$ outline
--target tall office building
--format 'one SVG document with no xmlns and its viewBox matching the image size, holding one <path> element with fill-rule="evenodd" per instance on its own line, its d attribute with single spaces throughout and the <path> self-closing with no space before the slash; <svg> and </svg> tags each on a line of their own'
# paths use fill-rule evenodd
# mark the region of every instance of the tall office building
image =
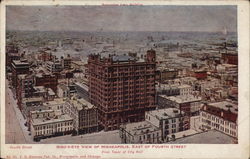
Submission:
<svg viewBox="0 0 250 159">
<path fill-rule="evenodd" d="M 146 54 L 138 56 L 137 54 L 119 55 L 109 55 L 106 57 L 99 55 L 89 55 L 88 61 L 89 81 L 89 98 L 91 103 L 97 106 L 100 125 L 102 125 L 105 131 L 118 129 L 122 123 L 142 121 L 145 117 L 145 111 L 152 110 L 156 108 L 155 101 L 155 96 L 156 92 L 155 87 L 156 55 L 155 51 L 150 49 L 152 50 L 148 50 Z"/>
</svg>

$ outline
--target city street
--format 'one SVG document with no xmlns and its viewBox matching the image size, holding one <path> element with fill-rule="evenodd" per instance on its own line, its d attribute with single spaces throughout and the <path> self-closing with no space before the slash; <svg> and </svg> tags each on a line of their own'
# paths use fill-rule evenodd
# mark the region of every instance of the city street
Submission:
<svg viewBox="0 0 250 159">
<path fill-rule="evenodd" d="M 96 133 L 88 134 L 77 136 L 73 136 L 69 135 L 63 136 L 44 139 L 43 139 L 39 142 L 34 142 L 29 134 L 29 131 L 27 131 L 27 127 L 24 126 L 25 121 L 26 122 L 17 106 L 17 103 L 13 96 L 13 95 L 12 91 L 8 88 L 8 81 L 6 81 L 6 143 L 9 144 L 35 144 L 33 143 L 42 144 L 117 144 L 121 143 L 119 136 L 119 132 L 118 130 L 114 131 L 104 132 L 103 131 Z"/>
<path fill-rule="evenodd" d="M 6 124 L 5 128 L 6 136 L 5 134 L 6 139 L 5 140 L 6 144 L 22 144 L 26 143 L 26 139 L 25 138 L 24 133 L 20 125 L 21 122 L 23 121 L 21 116 L 19 115 L 17 115 L 21 112 L 18 110 L 16 102 L 13 97 L 13 93 L 12 92 L 8 87 L 8 82 L 6 79 L 6 95 L 5 99 L 6 103 L 5 109 L 6 120 L 5 124 Z M 17 112 L 19 111 L 19 113 Z"/>
</svg>

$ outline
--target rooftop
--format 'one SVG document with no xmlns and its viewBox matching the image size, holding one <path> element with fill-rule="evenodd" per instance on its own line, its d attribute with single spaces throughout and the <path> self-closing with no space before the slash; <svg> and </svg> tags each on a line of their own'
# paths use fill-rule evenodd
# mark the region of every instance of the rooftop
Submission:
<svg viewBox="0 0 250 159">
<path fill-rule="evenodd" d="M 134 61 L 136 61 L 136 58 L 128 55 L 114 55 L 116 56 L 112 56 L 112 60 L 114 61 L 121 62 Z"/>
<path fill-rule="evenodd" d="M 212 130 L 204 132 L 189 136 L 178 139 L 176 139 L 175 141 L 171 141 L 167 143 L 169 144 L 233 144 L 234 142 L 234 138 L 231 137 L 218 131 L 214 130 Z"/>
<path fill-rule="evenodd" d="M 13 63 L 16 65 L 28 65 L 30 64 L 26 61 L 28 60 L 13 60 Z"/>
<path fill-rule="evenodd" d="M 34 102 L 40 102 L 41 101 L 42 103 L 43 99 L 42 97 L 32 97 L 30 98 L 23 98 L 23 103 Z"/>
<path fill-rule="evenodd" d="M 32 88 L 34 88 L 36 92 L 41 92 L 39 93 L 43 92 L 47 92 L 46 91 L 44 86 L 35 86 Z"/>
<path fill-rule="evenodd" d="M 86 109 L 91 109 L 95 106 L 93 105 L 87 101 L 85 99 L 81 98 L 72 97 L 69 101 L 69 103 L 79 110 Z"/>
<path fill-rule="evenodd" d="M 182 84 L 177 87 L 179 88 L 191 88 L 191 86 L 186 84 Z"/>
<path fill-rule="evenodd" d="M 179 104 L 183 103 L 194 102 L 201 101 L 202 98 L 198 96 L 191 95 L 187 95 L 183 96 L 185 95 L 172 96 L 160 95 L 161 97 L 175 102 Z"/>
<path fill-rule="evenodd" d="M 43 104 L 43 105 L 47 106 L 56 105 L 60 105 L 65 103 L 65 102 L 64 98 L 57 98 L 52 101 L 48 101 Z"/>
<path fill-rule="evenodd" d="M 146 121 L 141 121 L 143 122 L 130 123 L 125 125 L 125 130 L 132 135 L 138 135 L 146 133 L 155 131 L 160 130 L 157 127 Z"/>
<path fill-rule="evenodd" d="M 67 114 L 62 114 L 64 115 L 56 116 L 53 118 L 37 118 L 33 119 L 32 125 L 41 125 L 54 123 L 66 121 L 71 120 L 73 120 L 73 118 L 72 118 Z"/>
<path fill-rule="evenodd" d="M 208 105 L 219 108 L 224 110 L 228 110 L 229 107 L 232 107 L 230 108 L 231 112 L 232 112 L 236 114 L 238 114 L 238 105 L 234 103 L 227 101 L 221 101 L 223 102 L 209 103 Z"/>
<path fill-rule="evenodd" d="M 165 109 L 161 109 L 145 112 L 152 115 L 153 116 L 154 116 L 159 119 L 165 119 L 177 117 L 180 115 L 181 111 L 179 109 L 173 108 L 169 108 Z"/>
</svg>

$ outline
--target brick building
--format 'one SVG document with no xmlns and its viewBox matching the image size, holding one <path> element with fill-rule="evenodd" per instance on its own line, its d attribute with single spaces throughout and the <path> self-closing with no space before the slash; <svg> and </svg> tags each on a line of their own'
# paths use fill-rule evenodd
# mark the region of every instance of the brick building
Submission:
<svg viewBox="0 0 250 159">
<path fill-rule="evenodd" d="M 223 63 L 229 64 L 238 65 L 238 54 L 234 53 L 221 53 L 222 64 Z"/>
<path fill-rule="evenodd" d="M 156 108 L 155 101 L 155 83 L 156 55 L 155 51 L 151 49 L 147 51 L 146 55 L 138 57 L 137 56 L 121 55 L 110 55 L 106 58 L 99 55 L 90 55 L 88 59 L 89 83 L 89 94 L 90 102 L 97 106 L 99 114 L 99 118 L 100 124 L 104 127 L 105 131 L 110 130 L 114 130 L 119 128 L 120 124 L 128 122 L 135 122 L 144 120 L 145 111 L 152 110 Z"/>
<path fill-rule="evenodd" d="M 17 104 L 20 110 L 22 111 L 23 109 L 22 102 L 23 98 L 28 98 L 32 96 L 33 96 L 34 88 L 33 89 L 34 83 L 33 77 L 32 75 L 22 74 L 20 75 L 18 75 L 17 81 L 16 94 L 17 100 Z"/>
<path fill-rule="evenodd" d="M 46 88 L 50 88 L 55 92 L 53 93 L 57 93 L 57 90 L 58 80 L 56 76 L 51 74 L 37 74 L 35 77 L 35 85 L 38 86 L 44 86 Z"/>
<path fill-rule="evenodd" d="M 160 82 L 160 83 L 165 81 L 166 80 L 173 79 L 177 78 L 178 74 L 178 70 L 174 69 L 160 69 L 156 71 L 156 80 Z"/>
<path fill-rule="evenodd" d="M 40 54 L 39 52 L 38 59 L 39 60 L 40 60 L 44 62 L 48 61 L 52 61 L 55 57 L 56 56 L 52 55 L 52 53 L 44 51 L 43 50 Z"/>
<path fill-rule="evenodd" d="M 26 62 L 28 61 L 23 59 L 21 60 L 13 60 L 12 63 L 11 67 L 12 73 L 12 83 L 13 87 L 15 90 L 16 92 L 17 88 L 18 80 L 18 75 L 23 74 L 29 74 L 29 70 L 30 66 L 28 62 Z M 15 94 L 16 96 L 16 93 Z"/>
<path fill-rule="evenodd" d="M 20 57 L 22 56 L 20 56 L 18 47 L 12 43 L 11 44 L 7 44 L 6 47 L 6 68 L 8 72 L 11 67 L 11 64 L 13 60 L 20 60 Z"/>
<path fill-rule="evenodd" d="M 197 78 L 198 80 L 202 80 L 207 78 L 207 71 L 203 70 L 196 70 L 195 72 L 194 70 L 193 76 Z"/>
<path fill-rule="evenodd" d="M 65 113 L 70 115 L 74 120 L 73 121 L 73 126 L 76 131 L 80 134 L 90 133 L 98 131 L 99 125 L 98 126 L 98 121 L 97 108 L 93 105 L 91 104 L 87 101 L 82 98 L 77 98 L 76 96 L 74 97 L 73 97 L 69 100 L 67 100 L 63 107 Z"/>
<path fill-rule="evenodd" d="M 193 95 L 189 94 L 191 95 L 183 96 L 184 95 L 173 96 L 159 95 L 158 98 L 158 104 L 160 108 L 169 108 L 174 107 L 178 109 L 179 109 L 187 114 L 187 115 L 194 116 L 199 114 L 199 111 L 202 105 L 201 100 L 202 98 L 198 96 Z"/>
</svg>

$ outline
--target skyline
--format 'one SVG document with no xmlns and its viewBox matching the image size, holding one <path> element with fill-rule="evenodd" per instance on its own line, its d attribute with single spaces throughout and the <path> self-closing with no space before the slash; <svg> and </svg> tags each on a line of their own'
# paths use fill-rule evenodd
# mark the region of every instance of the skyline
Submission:
<svg viewBox="0 0 250 159">
<path fill-rule="evenodd" d="M 62 31 L 89 32 L 89 31 L 112 32 L 148 31 L 161 32 L 223 32 L 225 29 L 229 32 L 237 32 L 237 8 L 234 6 L 58 6 L 8 6 L 7 9 L 6 20 L 7 30 L 34 31 Z M 132 21 L 131 19 L 137 19 Z"/>
</svg>

